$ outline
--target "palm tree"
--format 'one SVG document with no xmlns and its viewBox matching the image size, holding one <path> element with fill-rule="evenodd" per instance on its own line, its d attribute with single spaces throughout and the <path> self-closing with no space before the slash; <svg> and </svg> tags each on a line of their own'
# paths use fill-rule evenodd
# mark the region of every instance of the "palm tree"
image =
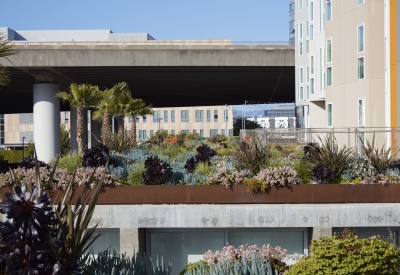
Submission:
<svg viewBox="0 0 400 275">
<path fill-rule="evenodd" d="M 136 116 L 138 115 L 142 116 L 147 115 L 152 115 L 153 113 L 152 106 L 150 105 L 146 105 L 146 103 L 141 99 L 132 99 L 131 102 L 127 115 L 131 116 L 132 118 L 131 131 L 131 135 L 133 140 L 136 141 L 137 137 L 136 132 Z"/>
<path fill-rule="evenodd" d="M 62 101 L 67 102 L 73 107 L 77 109 L 77 125 L 76 123 L 77 130 L 77 134 L 78 152 L 83 152 L 83 143 L 85 135 L 84 130 L 84 123 L 87 123 L 83 118 L 84 113 L 90 106 L 97 105 L 100 99 L 101 95 L 98 87 L 90 84 L 78 84 L 70 84 L 70 93 L 64 92 L 62 91 L 57 93 L 57 95 Z"/>
<path fill-rule="evenodd" d="M 126 114 L 127 116 L 129 112 L 132 99 L 130 91 L 126 91 L 122 93 L 116 98 L 116 107 L 115 109 L 118 120 L 118 134 L 122 135 L 124 132 L 124 119 Z"/>
<path fill-rule="evenodd" d="M 8 38 L 8 37 L 1 33 L 0 34 L 0 58 L 3 57 L 7 58 L 7 57 L 12 55 L 15 54 L 14 46 Z M 6 86 L 10 81 L 9 74 L 6 68 L 2 67 L 0 63 L 0 86 Z"/>
<path fill-rule="evenodd" d="M 97 106 L 97 110 L 93 112 L 93 119 L 100 121 L 102 121 L 102 125 L 101 132 L 102 137 L 111 133 L 111 125 L 110 120 L 114 102 L 115 101 L 115 97 L 113 89 L 105 89 L 101 94 L 101 98 Z"/>
</svg>

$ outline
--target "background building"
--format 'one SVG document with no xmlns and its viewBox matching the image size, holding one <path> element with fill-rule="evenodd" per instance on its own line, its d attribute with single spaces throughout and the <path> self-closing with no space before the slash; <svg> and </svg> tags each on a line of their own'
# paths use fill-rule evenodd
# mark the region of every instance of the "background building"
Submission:
<svg viewBox="0 0 400 275">
<path fill-rule="evenodd" d="M 389 9 L 395 9 L 396 1 L 344 0 L 296 0 L 295 4 L 296 92 L 296 111 L 298 118 L 298 127 L 312 128 L 339 127 L 397 127 L 397 122 L 389 117 L 391 112 L 397 112 L 397 105 L 393 99 L 397 94 L 397 90 L 390 91 L 397 76 L 389 75 L 387 71 L 389 63 L 384 52 L 393 54 L 397 49 L 388 47 L 389 33 L 386 29 L 390 26 L 395 28 L 396 20 L 387 21 Z"/>
</svg>

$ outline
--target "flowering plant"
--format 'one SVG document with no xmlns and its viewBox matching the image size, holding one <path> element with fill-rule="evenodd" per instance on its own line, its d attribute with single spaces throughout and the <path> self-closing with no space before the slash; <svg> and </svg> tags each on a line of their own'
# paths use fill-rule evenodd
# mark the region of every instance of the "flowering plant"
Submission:
<svg viewBox="0 0 400 275">
<path fill-rule="evenodd" d="M 238 172 L 232 172 L 225 168 L 221 168 L 217 173 L 210 175 L 207 179 L 207 184 L 210 185 L 224 185 L 225 187 L 229 187 L 233 185 L 235 185 L 242 184 L 243 180 L 248 177 L 250 173 L 246 170 L 242 170 Z"/>
<path fill-rule="evenodd" d="M 214 252 L 210 250 L 205 253 L 203 259 L 210 265 L 218 262 L 222 264 L 228 261 L 232 263 L 236 260 L 240 262 L 244 257 L 250 265 L 253 255 L 256 254 L 262 259 L 270 264 L 272 268 L 277 269 L 281 274 L 288 269 L 288 265 L 284 262 L 291 258 L 297 260 L 301 257 L 298 253 L 294 253 L 294 256 L 291 257 L 287 255 L 287 250 L 277 246 L 275 248 L 268 244 L 264 245 L 260 248 L 256 245 L 242 245 L 237 248 L 228 244 L 220 251 L 216 251 Z"/>
</svg>

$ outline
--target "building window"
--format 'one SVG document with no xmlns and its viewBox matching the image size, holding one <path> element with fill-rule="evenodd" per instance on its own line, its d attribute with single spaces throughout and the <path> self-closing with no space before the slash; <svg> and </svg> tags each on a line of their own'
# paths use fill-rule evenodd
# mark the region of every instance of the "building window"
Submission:
<svg viewBox="0 0 400 275">
<path fill-rule="evenodd" d="M 310 40 L 314 40 L 314 25 L 310 25 Z"/>
<path fill-rule="evenodd" d="M 195 118 L 196 122 L 203 122 L 204 118 L 203 120 L 203 110 L 196 110 L 195 113 Z"/>
<path fill-rule="evenodd" d="M 229 137 L 233 137 L 233 129 L 229 129 L 228 131 L 229 133 Z"/>
<path fill-rule="evenodd" d="M 204 137 L 204 129 L 200 129 L 200 137 Z"/>
<path fill-rule="evenodd" d="M 333 127 L 333 108 L 332 103 L 328 103 L 327 106 L 327 126 L 329 127 Z"/>
<path fill-rule="evenodd" d="M 210 129 L 210 137 L 211 137 L 218 134 L 218 129 Z"/>
<path fill-rule="evenodd" d="M 145 114 L 143 117 L 143 123 L 146 123 L 147 122 L 147 118 Z"/>
<path fill-rule="evenodd" d="M 158 123 L 160 118 L 160 111 L 154 111 L 153 116 L 153 123 Z"/>
<path fill-rule="evenodd" d="M 308 38 L 309 34 L 309 21 L 306 21 L 306 35 Z"/>
<path fill-rule="evenodd" d="M 364 51 L 364 25 L 360 25 L 359 27 L 358 25 L 357 37 L 358 35 L 357 41 L 358 39 L 358 53 L 360 53 Z"/>
<path fill-rule="evenodd" d="M 328 67 L 327 70 L 327 75 L 326 73 L 327 79 L 326 81 L 327 85 L 328 86 L 332 86 L 332 67 Z"/>
<path fill-rule="evenodd" d="M 309 81 L 310 78 L 310 73 L 309 66 L 307 66 L 306 71 L 306 78 L 307 84 L 310 80 Z"/>
<path fill-rule="evenodd" d="M 228 120 L 228 110 L 224 110 L 224 122 L 227 122 Z"/>
<path fill-rule="evenodd" d="M 332 61 L 332 39 L 330 39 L 332 38 L 328 39 L 326 43 L 327 59 L 327 63 L 333 62 Z"/>
<path fill-rule="evenodd" d="M 320 19 L 319 17 L 320 23 L 320 32 L 324 31 L 323 30 L 324 16 L 325 16 L 323 10 L 324 6 L 323 2 L 326 0 L 320 0 L 320 4 L 319 15 Z"/>
<path fill-rule="evenodd" d="M 314 74 L 314 56 L 311 56 L 311 61 L 310 59 L 311 67 L 311 74 Z"/>
<path fill-rule="evenodd" d="M 189 122 L 189 110 L 182 110 L 181 113 L 181 122 Z"/>
<path fill-rule="evenodd" d="M 326 20 L 327 22 L 332 20 L 332 2 L 330 1 L 329 0 L 326 4 Z"/>
<path fill-rule="evenodd" d="M 309 40 L 306 40 L 306 53 L 309 53 Z"/>
<path fill-rule="evenodd" d="M 299 55 L 303 55 L 303 43 L 301 40 L 299 43 Z"/>
<path fill-rule="evenodd" d="M 20 124 L 33 124 L 33 113 L 26 113 L 28 114 L 23 113 L 25 114 L 20 114 L 19 116 Z"/>
<path fill-rule="evenodd" d="M 310 2 L 310 20 L 313 21 L 314 19 L 314 3 L 312 2 Z"/>
<path fill-rule="evenodd" d="M 147 135 L 146 130 L 139 130 L 139 141 L 146 141 L 147 137 Z"/>
<path fill-rule="evenodd" d="M 358 101 L 358 126 L 360 127 L 364 127 L 365 125 L 365 98 L 359 98 Z"/>
<path fill-rule="evenodd" d="M 322 63 L 323 57 L 323 51 L 321 47 L 320 50 L 319 57 L 320 55 L 319 69 L 320 91 L 322 91 L 324 86 L 323 65 L 323 61 Z"/>
<path fill-rule="evenodd" d="M 211 110 L 207 110 L 207 122 L 211 122 Z"/>
<path fill-rule="evenodd" d="M 94 232 L 93 236 L 96 236 L 100 234 L 100 235 L 87 250 L 93 252 L 94 255 L 98 255 L 98 253 L 105 251 L 108 249 L 111 251 L 115 250 L 117 252 L 116 253 L 120 254 L 120 230 L 118 229 L 113 229 L 97 228 Z"/>
<path fill-rule="evenodd" d="M 154 134 L 154 130 L 150 130 L 150 136 L 151 138 Z"/>
<path fill-rule="evenodd" d="M 25 143 L 30 142 L 34 142 L 34 135 L 33 131 L 21 131 L 20 134 L 20 141 L 22 142 L 23 137 L 25 137 L 24 143 L 25 141 Z"/>
<path fill-rule="evenodd" d="M 306 99 L 309 99 L 310 95 L 310 88 L 308 85 L 306 88 Z"/>
<path fill-rule="evenodd" d="M 299 39 L 303 39 L 303 23 L 302 22 L 298 24 L 299 28 Z"/>
<path fill-rule="evenodd" d="M 359 59 L 358 57 L 358 79 L 364 79 L 364 57 L 360 57 Z"/>
<path fill-rule="evenodd" d="M 364 0 L 357 0 L 357 5 L 361 5 L 364 4 Z"/>
<path fill-rule="evenodd" d="M 314 94 L 314 78 L 311 78 L 310 80 L 311 94 Z"/>
<path fill-rule="evenodd" d="M 163 117 L 164 122 L 168 122 L 168 111 L 164 111 L 164 119 Z"/>
<path fill-rule="evenodd" d="M 138 115 L 136 115 L 135 119 L 137 124 L 138 123 L 140 122 L 140 116 Z"/>
<path fill-rule="evenodd" d="M 221 134 L 225 136 L 225 129 L 221 129 Z"/>
<path fill-rule="evenodd" d="M 214 122 L 218 122 L 218 110 L 214 110 Z"/>
<path fill-rule="evenodd" d="M 304 96 L 303 87 L 300 87 L 299 90 L 299 100 L 304 100 Z"/>
<path fill-rule="evenodd" d="M 69 112 L 64 112 L 64 122 L 65 124 L 69 124 Z"/>
<path fill-rule="evenodd" d="M 303 82 L 303 68 L 299 68 L 299 83 L 302 84 Z"/>
<path fill-rule="evenodd" d="M 175 130 L 171 130 L 171 135 L 175 135 Z"/>
<path fill-rule="evenodd" d="M 181 133 L 186 133 L 187 134 L 191 132 L 188 130 L 181 130 Z"/>
<path fill-rule="evenodd" d="M 129 116 L 128 119 L 128 123 L 132 123 L 132 116 Z"/>
<path fill-rule="evenodd" d="M 301 11 L 303 8 L 303 0 L 297 0 L 298 6 L 297 4 L 298 10 L 299 11 Z"/>
<path fill-rule="evenodd" d="M 131 135 L 131 130 L 125 130 L 125 132 L 127 135 Z"/>
<path fill-rule="evenodd" d="M 174 124 L 175 120 L 175 110 L 172 110 L 171 113 L 171 122 L 173 122 Z"/>
</svg>

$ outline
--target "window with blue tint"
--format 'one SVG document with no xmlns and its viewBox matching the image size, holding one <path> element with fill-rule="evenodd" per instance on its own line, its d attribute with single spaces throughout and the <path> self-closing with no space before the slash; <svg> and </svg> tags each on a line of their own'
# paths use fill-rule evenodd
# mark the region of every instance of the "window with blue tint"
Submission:
<svg viewBox="0 0 400 275">
<path fill-rule="evenodd" d="M 181 113 L 181 122 L 189 122 L 189 110 L 182 110 Z"/>
<path fill-rule="evenodd" d="M 214 122 L 218 122 L 218 110 L 214 110 Z"/>
<path fill-rule="evenodd" d="M 211 110 L 207 110 L 207 122 L 211 122 Z"/>
<path fill-rule="evenodd" d="M 171 122 L 175 122 L 175 110 L 172 110 L 171 113 Z"/>
<path fill-rule="evenodd" d="M 164 111 L 164 122 L 168 122 L 168 111 Z"/>
<path fill-rule="evenodd" d="M 330 1 L 329 0 L 326 4 L 326 20 L 327 22 L 332 20 L 332 2 Z"/>
</svg>

